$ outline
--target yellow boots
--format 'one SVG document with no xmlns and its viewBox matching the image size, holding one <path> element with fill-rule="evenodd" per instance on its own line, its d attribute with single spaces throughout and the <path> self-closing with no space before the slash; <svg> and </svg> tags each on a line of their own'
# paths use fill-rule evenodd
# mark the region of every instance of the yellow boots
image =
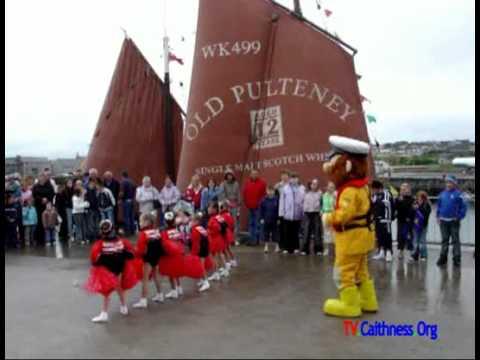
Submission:
<svg viewBox="0 0 480 360">
<path fill-rule="evenodd" d="M 340 292 L 340 299 L 327 299 L 324 304 L 324 308 L 323 309 L 326 314 L 341 317 L 357 317 L 362 315 L 360 304 L 360 294 L 356 285 L 342 289 Z"/>
<path fill-rule="evenodd" d="M 366 312 L 374 312 L 378 311 L 378 304 L 375 290 L 373 280 L 369 279 L 361 283 L 359 287 L 358 287 L 360 295 L 361 301 L 360 305 L 362 310 Z"/>
<path fill-rule="evenodd" d="M 340 291 L 340 299 L 327 299 L 323 309 L 326 314 L 341 317 L 357 317 L 362 315 L 362 310 L 368 312 L 374 312 L 378 310 L 378 306 L 373 280 L 370 279 L 361 283 L 359 287 L 355 286 L 347 287 Z"/>
</svg>

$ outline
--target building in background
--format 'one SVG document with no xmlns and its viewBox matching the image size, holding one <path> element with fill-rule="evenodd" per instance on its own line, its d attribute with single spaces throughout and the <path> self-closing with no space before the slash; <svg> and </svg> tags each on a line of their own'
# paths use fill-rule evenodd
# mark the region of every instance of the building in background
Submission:
<svg viewBox="0 0 480 360">
<path fill-rule="evenodd" d="M 14 157 L 9 157 L 5 158 L 5 175 L 16 173 L 19 173 L 22 177 L 31 175 L 36 177 L 46 168 L 50 168 L 52 175 L 57 176 L 70 173 L 76 169 L 81 167 L 81 165 L 85 158 L 77 154 L 75 158 L 66 158 L 50 160 L 46 157 L 25 157 L 18 155 Z"/>
</svg>

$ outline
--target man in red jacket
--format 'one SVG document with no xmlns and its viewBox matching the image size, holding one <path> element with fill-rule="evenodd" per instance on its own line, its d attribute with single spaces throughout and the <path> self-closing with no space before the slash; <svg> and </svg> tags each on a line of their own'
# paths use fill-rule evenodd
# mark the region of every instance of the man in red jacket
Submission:
<svg viewBox="0 0 480 360">
<path fill-rule="evenodd" d="M 249 179 L 247 179 L 244 185 L 243 192 L 243 200 L 248 210 L 249 220 L 249 226 L 250 242 L 246 245 L 253 246 L 259 244 L 260 237 L 259 220 L 259 211 L 260 203 L 266 193 L 266 185 L 265 181 L 259 178 L 257 170 L 252 170 Z"/>
</svg>

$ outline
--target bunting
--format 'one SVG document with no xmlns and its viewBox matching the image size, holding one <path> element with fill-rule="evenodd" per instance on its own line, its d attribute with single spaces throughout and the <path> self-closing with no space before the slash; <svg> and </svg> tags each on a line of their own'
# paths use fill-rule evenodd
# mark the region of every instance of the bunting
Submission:
<svg viewBox="0 0 480 360">
<path fill-rule="evenodd" d="M 367 101 L 369 103 L 371 103 L 371 101 L 367 98 L 362 95 L 360 95 L 361 100 L 362 102 Z"/>
<path fill-rule="evenodd" d="M 179 63 L 181 65 L 183 65 L 184 64 L 182 59 L 175 56 L 173 53 L 169 52 L 169 61 L 175 61 Z"/>
<path fill-rule="evenodd" d="M 375 117 L 373 115 L 367 114 L 367 117 L 366 115 L 368 123 L 376 123 L 377 121 Z"/>
</svg>

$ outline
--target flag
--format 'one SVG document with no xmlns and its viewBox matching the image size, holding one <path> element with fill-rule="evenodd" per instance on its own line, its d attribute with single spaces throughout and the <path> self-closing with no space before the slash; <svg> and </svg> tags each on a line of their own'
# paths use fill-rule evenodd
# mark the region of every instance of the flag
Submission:
<svg viewBox="0 0 480 360">
<path fill-rule="evenodd" d="M 327 9 L 324 10 L 326 16 L 328 17 L 332 15 L 332 11 L 331 11 Z"/>
<path fill-rule="evenodd" d="M 317 5 L 317 9 L 320 10 L 321 9 L 321 5 L 320 0 L 318 0 L 316 1 Z"/>
<path fill-rule="evenodd" d="M 360 95 L 361 101 L 363 102 L 364 101 L 368 101 L 366 102 L 371 103 L 371 101 L 362 95 Z"/>
<path fill-rule="evenodd" d="M 184 64 L 182 59 L 177 57 L 172 53 L 169 53 L 169 61 L 176 61 L 181 65 L 183 65 Z"/>
<path fill-rule="evenodd" d="M 368 123 L 375 123 L 377 122 L 375 117 L 372 115 L 367 115 L 367 119 Z"/>
</svg>

